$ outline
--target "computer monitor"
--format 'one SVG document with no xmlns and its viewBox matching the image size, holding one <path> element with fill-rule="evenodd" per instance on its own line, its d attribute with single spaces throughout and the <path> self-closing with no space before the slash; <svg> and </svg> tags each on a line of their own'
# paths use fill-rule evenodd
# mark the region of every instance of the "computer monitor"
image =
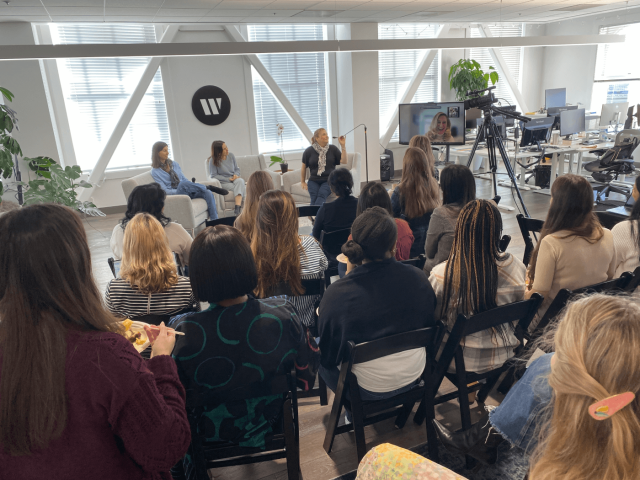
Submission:
<svg viewBox="0 0 640 480">
<path fill-rule="evenodd" d="M 558 88 L 556 89 L 545 89 L 545 107 L 548 111 L 548 109 L 554 107 L 561 107 L 566 105 L 566 88 Z"/>
<path fill-rule="evenodd" d="M 579 107 L 576 105 L 567 105 L 569 106 L 557 107 L 552 107 L 547 109 L 547 113 L 549 117 L 554 116 L 555 120 L 551 130 L 560 129 L 560 112 L 570 110 L 575 110 Z"/>
<path fill-rule="evenodd" d="M 472 129 L 476 128 L 476 119 L 483 119 L 483 113 L 481 109 L 475 108 L 467 109 L 465 115 L 466 120 L 465 121 L 465 128 Z"/>
<path fill-rule="evenodd" d="M 560 112 L 560 135 L 565 137 L 565 139 L 569 139 L 569 136 L 573 134 L 585 131 L 585 108 L 581 109 L 567 110 Z"/>
<path fill-rule="evenodd" d="M 465 115 L 464 102 L 445 102 L 441 103 L 423 103 L 399 104 L 399 144 L 408 145 L 411 138 L 416 135 L 426 135 L 430 140 L 432 145 L 465 145 Z"/>
<path fill-rule="evenodd" d="M 512 118 L 508 117 L 504 117 L 505 128 L 506 127 L 511 127 L 515 126 L 515 120 Z M 498 107 L 502 110 L 513 112 L 516 112 L 516 106 L 514 105 L 508 105 L 510 106 Z"/>
<path fill-rule="evenodd" d="M 544 117 L 542 118 L 535 118 L 524 124 L 520 146 L 523 147 L 536 144 L 544 143 L 548 141 L 551 127 L 554 121 L 554 117 Z"/>
<path fill-rule="evenodd" d="M 503 139 L 507 137 L 505 120 L 504 116 L 498 115 L 492 117 L 497 128 L 499 134 Z M 479 142 L 485 142 L 484 130 L 479 128 L 483 125 L 483 119 L 476 119 L 478 131 Z"/>
<path fill-rule="evenodd" d="M 603 104 L 600 117 L 600 121 L 599 125 L 602 127 L 607 127 L 610 125 L 616 125 L 624 122 L 626 113 L 628 109 L 629 103 L 627 102 L 621 102 L 619 103 L 613 103 Z"/>
</svg>

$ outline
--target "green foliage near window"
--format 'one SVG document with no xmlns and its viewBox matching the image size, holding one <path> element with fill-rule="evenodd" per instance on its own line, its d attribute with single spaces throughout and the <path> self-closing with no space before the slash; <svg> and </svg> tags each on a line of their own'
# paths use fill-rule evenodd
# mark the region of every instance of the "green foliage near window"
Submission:
<svg viewBox="0 0 640 480">
<path fill-rule="evenodd" d="M 489 80 L 493 86 L 499 81 L 499 77 L 498 73 L 493 66 L 489 67 L 490 72 L 486 73 L 481 69 L 481 65 L 476 60 L 461 59 L 451 67 L 448 78 L 450 83 L 450 88 L 456 92 L 456 100 L 463 101 L 467 99 L 467 92 L 474 90 L 479 90 L 486 89 L 489 85 Z"/>
</svg>

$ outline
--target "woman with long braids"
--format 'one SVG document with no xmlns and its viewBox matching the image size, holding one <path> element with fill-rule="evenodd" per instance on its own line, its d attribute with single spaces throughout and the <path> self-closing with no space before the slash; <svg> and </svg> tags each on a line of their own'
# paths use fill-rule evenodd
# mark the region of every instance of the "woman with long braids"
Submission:
<svg viewBox="0 0 640 480">
<path fill-rule="evenodd" d="M 526 266 L 513 255 L 499 251 L 499 243 L 502 232 L 502 218 L 496 207 L 487 200 L 475 200 L 470 202 L 462 209 L 458 218 L 453 244 L 448 261 L 434 267 L 429 278 L 438 299 L 436 314 L 436 318 L 441 318 L 448 327 L 452 327 L 459 313 L 471 315 L 524 299 Z M 511 327 L 502 325 L 499 329 L 485 330 L 464 338 L 464 357 L 466 370 L 481 373 L 498 367 L 513 355 L 513 348 L 519 344 Z"/>
<path fill-rule="evenodd" d="M 304 151 L 302 159 L 301 176 L 301 184 L 303 189 L 308 190 L 310 197 L 311 205 L 322 205 L 331 193 L 330 187 L 327 181 L 330 174 L 336 167 L 347 162 L 346 140 L 344 136 L 339 136 L 340 150 L 334 145 L 329 145 L 329 136 L 325 128 L 320 128 L 315 131 L 313 136 L 310 140 L 311 146 Z M 306 179 L 306 173 L 307 167 L 310 171 L 310 177 L 308 183 Z"/>
<path fill-rule="evenodd" d="M 240 215 L 242 202 L 246 194 L 245 180 L 240 177 L 240 169 L 237 164 L 234 154 L 230 153 L 225 142 L 220 140 L 217 140 L 212 143 L 211 150 L 211 155 L 208 160 L 209 177 L 220 181 L 222 189 L 233 191 L 235 204 L 234 215 Z"/>
<path fill-rule="evenodd" d="M 236 219 L 233 226 L 238 229 L 251 244 L 256 228 L 256 222 L 259 200 L 261 195 L 266 192 L 274 189 L 273 181 L 270 175 L 266 171 L 260 170 L 251 174 L 249 178 L 245 206 L 242 212 Z"/>
<path fill-rule="evenodd" d="M 629 219 L 615 225 L 611 230 L 613 237 L 616 256 L 616 269 L 614 274 L 614 278 L 618 277 L 623 273 L 629 271 L 633 272 L 640 264 L 640 201 L 640 176 L 637 176 L 635 181 L 632 192 L 635 203 Z"/>
</svg>

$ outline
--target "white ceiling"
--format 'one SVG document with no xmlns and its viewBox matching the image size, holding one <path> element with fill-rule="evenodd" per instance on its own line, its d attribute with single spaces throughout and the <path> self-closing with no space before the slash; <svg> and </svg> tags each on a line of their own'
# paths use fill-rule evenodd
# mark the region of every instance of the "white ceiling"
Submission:
<svg viewBox="0 0 640 480">
<path fill-rule="evenodd" d="M 397 23 L 401 22 L 454 23 L 481 22 L 526 22 L 545 23 L 598 13 L 625 9 L 640 4 L 640 0 L 621 1 L 617 0 L 367 0 L 322 1 L 302 0 L 0 0 L 0 22 L 140 22 L 192 24 L 197 23 L 253 24 L 258 23 L 352 23 L 356 22 Z"/>
</svg>

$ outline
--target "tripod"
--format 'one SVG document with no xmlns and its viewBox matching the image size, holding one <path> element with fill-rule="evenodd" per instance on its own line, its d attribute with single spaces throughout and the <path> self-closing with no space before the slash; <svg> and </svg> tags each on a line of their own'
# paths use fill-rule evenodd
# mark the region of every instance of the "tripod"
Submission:
<svg viewBox="0 0 640 480">
<path fill-rule="evenodd" d="M 492 111 L 509 116 L 513 115 L 511 112 L 503 111 L 498 108 L 489 105 L 484 109 L 484 121 L 477 136 L 470 154 L 467 166 L 471 168 L 474 155 L 479 146 L 480 140 L 484 137 L 488 153 L 489 165 L 492 183 L 492 188 L 493 196 L 497 196 L 497 183 L 496 178 L 497 166 L 496 145 L 508 174 L 515 189 L 520 203 L 525 216 L 530 218 L 530 215 L 525 205 L 511 164 L 497 127 L 492 116 Z"/>
</svg>

